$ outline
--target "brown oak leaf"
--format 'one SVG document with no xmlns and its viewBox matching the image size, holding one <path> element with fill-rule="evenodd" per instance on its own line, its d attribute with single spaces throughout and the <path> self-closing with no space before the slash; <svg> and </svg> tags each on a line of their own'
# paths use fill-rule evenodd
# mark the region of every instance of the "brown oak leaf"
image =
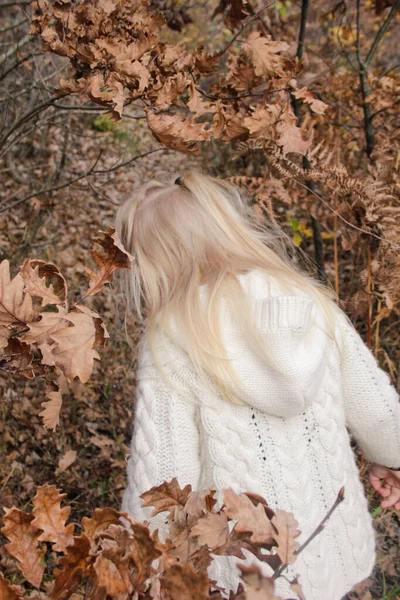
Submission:
<svg viewBox="0 0 400 600">
<path fill-rule="evenodd" d="M 20 269 L 20 271 L 25 283 L 24 291 L 33 296 L 42 298 L 41 306 L 43 307 L 49 304 L 59 304 L 65 301 L 67 296 L 67 285 L 64 278 L 55 264 L 35 259 L 26 259 Z M 50 283 L 52 281 L 55 283 Z"/>
<path fill-rule="evenodd" d="M 31 295 L 24 293 L 24 280 L 19 272 L 12 280 L 10 276 L 9 261 L 5 260 L 0 263 L 0 349 L 7 347 L 8 340 L 14 329 L 21 329 L 25 327 L 27 323 L 37 318 L 37 314 L 33 308 Z"/>
<path fill-rule="evenodd" d="M 0 600 L 22 600 L 22 595 L 23 591 L 21 587 L 13 585 L 7 580 L 0 571 Z"/>
<path fill-rule="evenodd" d="M 268 544 L 273 542 L 274 538 L 274 531 L 270 520 L 267 516 L 264 508 L 261 503 L 255 505 L 246 494 L 241 494 L 237 495 L 230 489 L 224 489 L 224 495 L 225 513 L 228 517 L 237 521 L 234 529 L 238 532 L 252 532 L 250 540 L 255 543 L 259 543 Z"/>
<path fill-rule="evenodd" d="M 0 532 L 11 541 L 4 546 L 10 554 L 18 560 L 20 570 L 29 583 L 38 589 L 41 583 L 45 566 L 43 562 L 44 552 L 38 544 L 40 533 L 31 526 L 34 516 L 14 507 L 10 509 L 4 507 L 5 513 L 3 519 L 4 525 Z"/>
<path fill-rule="evenodd" d="M 273 537 L 277 543 L 277 547 L 276 551 L 283 564 L 292 564 L 296 559 L 295 551 L 299 546 L 298 542 L 296 542 L 296 538 L 302 533 L 297 529 L 298 523 L 294 517 L 293 514 L 280 509 L 275 509 L 275 515 L 271 520 L 271 522 L 274 527 Z"/>
<path fill-rule="evenodd" d="M 62 405 L 62 396 L 60 390 L 52 391 L 54 390 L 50 390 L 46 392 L 46 396 L 49 400 L 46 402 L 42 402 L 41 406 L 45 409 L 38 414 L 43 418 L 43 422 L 45 427 L 54 431 L 59 424 L 59 415 Z"/>
<path fill-rule="evenodd" d="M 60 562 L 64 569 L 54 569 L 55 581 L 53 592 L 52 600 L 61 600 L 67 592 L 71 593 L 82 578 L 88 571 L 92 562 L 92 558 L 89 554 L 90 548 L 90 543 L 88 539 L 84 534 L 74 538 L 74 544 L 66 548 L 67 555 L 60 558 Z"/>
<path fill-rule="evenodd" d="M 158 486 L 154 486 L 149 490 L 138 496 L 145 501 L 142 505 L 142 507 L 153 506 L 155 507 L 150 516 L 154 516 L 161 512 L 166 511 L 172 515 L 174 511 L 175 506 L 185 506 L 192 488 L 190 484 L 186 485 L 182 490 L 180 487 L 177 479 L 175 476 L 170 482 L 164 482 Z"/>
<path fill-rule="evenodd" d="M 90 268 L 86 268 L 86 272 L 90 278 L 90 282 L 88 291 L 85 296 L 90 296 L 96 294 L 103 288 L 105 284 L 111 282 L 115 270 L 121 268 L 130 268 L 132 262 L 135 258 L 125 250 L 117 233 L 113 227 L 109 227 L 106 231 L 101 231 L 104 237 L 96 237 L 92 240 L 101 246 L 103 250 L 92 249 L 91 253 L 95 261 L 100 268 L 99 272 L 95 273 Z"/>
<path fill-rule="evenodd" d="M 327 104 L 315 97 L 315 94 L 307 89 L 308 88 L 304 87 L 292 93 L 296 98 L 301 99 L 305 102 L 309 104 L 312 111 L 318 114 L 324 114 L 328 106 Z"/>
<path fill-rule="evenodd" d="M 61 508 L 61 501 L 66 495 L 59 492 L 55 486 L 46 484 L 41 486 L 37 487 L 36 494 L 33 500 L 33 513 L 34 518 L 30 526 L 41 531 L 37 541 L 44 542 L 51 542 L 53 545 L 53 550 L 65 553 L 67 546 L 74 544 L 74 527 L 73 522 L 66 526 L 65 523 L 72 509 L 68 506 Z"/>
<path fill-rule="evenodd" d="M 288 62 L 287 58 L 278 54 L 280 51 L 286 51 L 291 47 L 286 42 L 280 41 L 274 41 L 262 35 L 260 32 L 255 31 L 250 33 L 244 42 L 245 47 L 245 51 L 249 56 L 254 66 L 256 75 L 262 77 L 277 76 L 284 77 L 286 73 L 285 68 Z"/>
<path fill-rule="evenodd" d="M 197 536 L 199 544 L 205 544 L 212 550 L 226 543 L 229 533 L 228 521 L 226 515 L 223 513 L 209 513 L 209 514 L 199 519 L 196 525 L 191 530 L 191 536 Z"/>
</svg>

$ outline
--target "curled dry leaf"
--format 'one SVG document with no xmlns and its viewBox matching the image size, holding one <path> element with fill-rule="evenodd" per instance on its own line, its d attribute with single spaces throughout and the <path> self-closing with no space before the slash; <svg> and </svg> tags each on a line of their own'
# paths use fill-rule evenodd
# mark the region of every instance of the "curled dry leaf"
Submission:
<svg viewBox="0 0 400 600">
<path fill-rule="evenodd" d="M 10 509 L 4 507 L 5 513 L 3 519 L 4 525 L 1 531 L 3 535 L 9 539 L 9 543 L 5 544 L 5 547 L 9 553 L 17 559 L 21 571 L 23 575 L 34 587 L 39 588 L 41 583 L 45 566 L 43 562 L 44 552 L 38 545 L 40 533 L 30 525 L 35 517 L 14 507 Z"/>
<path fill-rule="evenodd" d="M 198 573 L 191 564 L 182 565 L 176 564 L 165 570 L 164 574 L 160 578 L 161 587 L 162 591 L 166 592 L 171 600 L 209 600 L 209 581 L 206 573 Z"/>
<path fill-rule="evenodd" d="M 7 370 L 10 372 L 17 373 L 27 378 L 32 378 L 36 375 L 31 365 L 32 365 L 33 356 L 30 350 L 30 346 L 21 341 L 19 338 L 13 337 L 8 338 L 8 344 L 0 354 L 0 361 L 4 361 L 7 365 Z"/>
<path fill-rule="evenodd" d="M 324 114 L 324 113 L 328 107 L 328 105 L 314 96 L 316 95 L 305 87 L 304 87 L 292 93 L 296 98 L 301 99 L 305 102 L 309 104 L 312 111 L 318 114 Z"/>
<path fill-rule="evenodd" d="M 21 587 L 19 586 L 12 585 L 9 581 L 5 579 L 0 571 L 0 600 L 22 600 L 22 595 L 23 591 Z"/>
<path fill-rule="evenodd" d="M 228 538 L 229 532 L 228 521 L 226 515 L 223 513 L 211 513 L 199 519 L 196 525 L 191 529 L 191 537 L 196 536 L 200 544 L 205 544 L 212 550 L 225 544 Z"/>
<path fill-rule="evenodd" d="M 27 322 L 33 321 L 37 318 L 37 314 L 33 308 L 31 295 L 24 293 L 24 280 L 19 272 L 12 280 L 10 276 L 9 261 L 5 260 L 0 263 L 0 349 L 4 348 L 8 345 L 8 340 L 13 332 L 25 328 Z"/>
<path fill-rule="evenodd" d="M 283 77 L 286 75 L 285 68 L 290 60 L 285 57 L 277 54 L 282 51 L 286 51 L 291 47 L 286 42 L 276 41 L 269 39 L 258 32 L 254 31 L 248 35 L 244 43 L 246 52 L 251 58 L 253 63 L 256 75 L 262 77 L 278 76 Z"/>
<path fill-rule="evenodd" d="M 38 414 L 43 418 L 43 423 L 45 427 L 54 431 L 59 424 L 59 416 L 62 404 L 62 396 L 60 390 L 52 391 L 51 390 L 46 392 L 46 396 L 49 400 L 46 402 L 42 402 L 41 406 L 45 409 Z"/>
<path fill-rule="evenodd" d="M 55 264 L 46 262 L 41 260 L 27 258 L 24 262 L 20 269 L 25 285 L 24 291 L 32 296 L 42 298 L 41 306 L 43 307 L 49 304 L 59 304 L 66 301 L 67 295 L 67 285 L 65 279 Z"/>
<path fill-rule="evenodd" d="M 61 508 L 61 500 L 67 495 L 59 492 L 55 486 L 50 486 L 46 484 L 37 488 L 37 492 L 33 500 L 33 513 L 34 518 L 30 526 L 41 531 L 37 541 L 44 542 L 52 542 L 54 551 L 65 552 L 66 548 L 74 543 L 74 527 L 73 522 L 66 526 L 65 523 L 72 509 L 68 506 Z"/>
<path fill-rule="evenodd" d="M 59 459 L 57 472 L 60 474 L 61 473 L 68 469 L 75 461 L 77 457 L 77 452 L 74 450 L 69 450 Z"/>
<path fill-rule="evenodd" d="M 128 560 L 115 562 L 108 557 L 105 552 L 103 552 L 97 556 L 94 565 L 94 569 L 97 575 L 97 581 L 100 586 L 105 588 L 107 594 L 116 600 L 128 600 L 133 590 L 133 586 L 130 580 L 129 565 Z"/>
<path fill-rule="evenodd" d="M 248 496 L 244 494 L 237 495 L 230 489 L 225 489 L 223 499 L 226 506 L 225 512 L 228 517 L 237 521 L 235 529 L 238 533 L 245 532 L 251 532 L 251 536 L 250 540 L 255 543 L 260 543 L 269 544 L 274 542 L 274 531 L 271 523 L 261 502 L 255 506 Z"/>
<path fill-rule="evenodd" d="M 139 496 L 145 501 L 142 505 L 142 507 L 153 506 L 155 507 L 150 516 L 154 516 L 161 512 L 166 511 L 172 515 L 174 511 L 175 506 L 185 506 L 192 488 L 190 484 L 186 485 L 182 490 L 180 487 L 177 479 L 175 476 L 170 482 L 164 482 L 158 486 L 154 486 L 149 490 Z"/>
<path fill-rule="evenodd" d="M 53 593 L 52 600 L 61 600 L 67 592 L 71 593 L 86 573 L 91 563 L 91 557 L 89 557 L 90 543 L 85 535 L 80 535 L 79 537 L 75 537 L 73 546 L 68 546 L 66 550 L 67 554 L 60 559 L 63 569 L 55 569 L 55 583 Z"/>
<path fill-rule="evenodd" d="M 106 283 L 111 282 L 115 270 L 121 268 L 130 268 L 132 262 L 135 258 L 125 250 L 117 233 L 113 227 L 109 227 L 106 231 L 101 231 L 104 237 L 99 237 L 93 238 L 93 241 L 103 247 L 103 252 L 92 248 L 91 253 L 95 261 L 100 268 L 98 273 L 93 272 L 90 268 L 86 268 L 86 272 L 90 278 L 89 288 L 86 296 L 94 295 L 100 291 Z"/>
<path fill-rule="evenodd" d="M 78 304 L 74 310 L 64 315 L 63 320 L 49 336 L 55 343 L 51 345 L 46 342 L 39 346 L 43 355 L 42 363 L 47 365 L 60 367 L 69 382 L 78 376 L 82 383 L 87 382 L 91 375 L 94 367 L 94 359 L 101 360 L 98 352 L 94 349 L 94 345 L 104 345 L 108 334 L 98 314 Z"/>
<path fill-rule="evenodd" d="M 291 153 L 291 152 L 305 155 L 311 144 L 311 141 L 303 140 L 302 135 L 301 128 L 297 126 L 297 119 L 292 110 L 289 104 L 287 104 L 280 120 L 277 126 L 277 130 L 281 134 L 277 142 L 282 148 L 284 154 Z"/>
<path fill-rule="evenodd" d="M 93 512 L 92 517 L 84 517 L 82 520 L 82 525 L 84 529 L 84 533 L 89 541 L 91 545 L 92 550 L 96 548 L 96 541 L 107 528 L 111 525 L 120 525 L 119 513 L 111 508 L 107 507 L 102 509 L 98 508 Z"/>
<path fill-rule="evenodd" d="M 295 552 L 299 546 L 298 542 L 295 541 L 301 532 L 297 529 L 298 523 L 292 513 L 277 509 L 274 516 L 271 520 L 275 530 L 273 536 L 277 543 L 277 549 L 276 551 L 283 564 L 291 564 L 296 560 Z"/>
<path fill-rule="evenodd" d="M 306 599 L 303 593 L 302 588 L 296 577 L 296 579 L 290 584 L 291 591 L 292 590 L 298 596 L 300 600 L 306 600 Z"/>
<path fill-rule="evenodd" d="M 41 345 L 47 343 L 53 333 L 64 326 L 63 319 L 67 312 L 67 307 L 58 305 L 57 308 L 57 312 L 44 312 L 40 313 L 39 320 L 32 322 L 28 321 L 27 324 L 29 331 L 23 333 L 20 337 L 21 340 L 29 344 L 36 343 L 41 350 Z"/>
<path fill-rule="evenodd" d="M 217 501 L 214 497 L 216 490 L 202 490 L 198 491 L 190 491 L 187 501 L 185 505 L 185 510 L 190 520 L 191 519 L 197 519 L 206 513 L 210 512 L 215 505 Z"/>
<path fill-rule="evenodd" d="M 269 577 L 265 577 L 258 566 L 254 565 L 250 566 L 238 565 L 241 572 L 241 577 L 246 584 L 245 600 L 282 600 L 278 597 L 274 594 L 275 584 L 273 579 Z"/>
</svg>

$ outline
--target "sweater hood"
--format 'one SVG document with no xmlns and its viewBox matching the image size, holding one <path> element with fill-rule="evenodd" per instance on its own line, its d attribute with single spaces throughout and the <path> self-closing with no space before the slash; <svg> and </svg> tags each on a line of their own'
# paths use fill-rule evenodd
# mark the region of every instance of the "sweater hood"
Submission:
<svg viewBox="0 0 400 600">
<path fill-rule="evenodd" d="M 264 337 L 269 350 L 279 370 L 273 368 L 255 354 L 233 319 L 227 303 L 223 304 L 221 319 L 221 332 L 231 365 L 242 383 L 242 390 L 238 393 L 242 403 L 270 415 L 287 418 L 301 414 L 316 397 L 322 384 L 325 367 L 329 339 L 324 330 L 323 321 L 313 298 L 301 292 L 290 295 L 284 295 L 276 282 L 256 270 L 238 276 L 239 281 L 249 295 L 255 312 L 256 322 Z M 185 337 L 175 330 L 173 334 L 174 341 L 185 351 Z M 195 393 L 201 396 L 202 402 L 215 402 L 205 390 L 197 389 Z M 201 286 L 200 293 L 206 298 L 207 290 L 206 286 Z"/>
</svg>

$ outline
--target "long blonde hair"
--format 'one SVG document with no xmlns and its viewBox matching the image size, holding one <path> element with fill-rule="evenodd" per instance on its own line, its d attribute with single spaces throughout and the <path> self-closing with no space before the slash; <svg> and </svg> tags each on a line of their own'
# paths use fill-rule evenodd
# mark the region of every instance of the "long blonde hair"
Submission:
<svg viewBox="0 0 400 600">
<path fill-rule="evenodd" d="M 325 315 L 329 335 L 334 336 L 335 311 L 335 293 L 292 264 L 286 252 L 287 240 L 281 229 L 271 223 L 260 224 L 251 205 L 251 197 L 243 190 L 223 180 L 192 170 L 182 174 L 179 184 L 166 184 L 153 180 L 146 183 L 119 209 L 116 218 L 116 229 L 126 250 L 134 256 L 133 268 L 122 273 L 128 311 L 134 310 L 143 324 L 142 303 L 148 308 L 144 334 L 160 372 L 166 377 L 156 350 L 158 334 L 167 334 L 171 339 L 172 327 L 178 326 L 185 337 L 185 351 L 204 385 L 219 390 L 228 401 L 241 404 L 240 395 L 241 383 L 229 362 L 221 334 L 219 314 L 222 299 L 228 300 L 231 312 L 252 349 L 269 365 L 276 368 L 265 334 L 261 334 L 255 323 L 247 294 L 238 281 L 237 274 L 257 269 L 276 280 L 289 292 L 295 288 L 313 297 Z M 199 288 L 206 286 L 209 291 L 208 302 L 201 302 Z"/>
</svg>

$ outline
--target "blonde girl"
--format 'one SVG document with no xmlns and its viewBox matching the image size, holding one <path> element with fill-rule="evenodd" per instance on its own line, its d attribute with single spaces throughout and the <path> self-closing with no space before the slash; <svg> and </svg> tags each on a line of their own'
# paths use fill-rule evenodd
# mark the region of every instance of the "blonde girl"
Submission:
<svg viewBox="0 0 400 600">
<path fill-rule="evenodd" d="M 256 220 L 249 198 L 242 190 L 217 178 L 190 170 L 169 185 L 150 180 L 119 209 L 115 224 L 125 248 L 134 256 L 134 264 L 124 279 L 128 310 L 137 313 L 145 328 L 139 345 L 135 418 L 128 470 L 128 484 L 121 507 L 137 519 L 148 519 L 152 509 L 141 507 L 140 493 L 176 476 L 181 486 L 190 484 L 194 490 L 231 488 L 237 493 L 248 491 L 263 495 L 271 506 L 293 512 L 301 530 L 300 543 L 316 528 L 344 485 L 345 497 L 323 531 L 307 546 L 287 572 L 288 580 L 298 575 L 306 600 L 340 600 L 354 585 L 370 575 L 375 564 L 375 540 L 372 522 L 348 432 L 354 436 L 370 466 L 370 482 L 383 498 L 382 507 L 400 509 L 400 407 L 397 392 L 343 312 L 337 306 L 332 292 L 293 265 L 286 255 L 283 232 Z M 209 575 L 228 591 L 236 589 L 239 582 L 236 558 L 220 556 L 209 566 Z M 275 592 L 294 598 L 286 580 L 279 578 Z M 153 519 L 153 527 L 163 528 L 165 514 Z M 263 573 L 271 575 L 270 566 L 262 564 Z M 260 563 L 251 555 L 246 562 Z"/>
</svg>

